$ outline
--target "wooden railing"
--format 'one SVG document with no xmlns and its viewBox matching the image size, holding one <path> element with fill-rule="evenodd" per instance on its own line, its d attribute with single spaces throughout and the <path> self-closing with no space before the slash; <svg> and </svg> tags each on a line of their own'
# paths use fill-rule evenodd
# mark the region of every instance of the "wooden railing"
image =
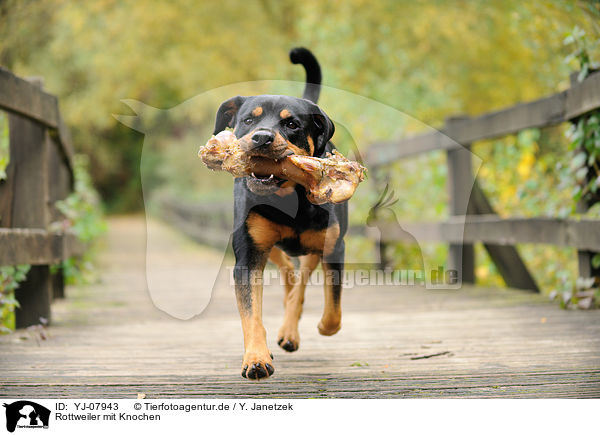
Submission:
<svg viewBox="0 0 600 435">
<path fill-rule="evenodd" d="M 404 158 L 432 151 L 443 150 L 447 152 L 450 219 L 444 222 L 420 223 L 400 223 L 401 227 L 421 240 L 444 242 L 449 242 L 448 269 L 457 269 L 463 282 L 474 282 L 474 255 L 472 242 L 482 242 L 507 284 L 513 287 L 537 291 L 537 285 L 513 246 L 519 243 L 533 243 L 569 246 L 578 249 L 580 275 L 586 277 L 593 276 L 600 277 L 600 271 L 592 267 L 591 257 L 600 250 L 600 221 L 540 217 L 534 218 L 500 218 L 496 214 L 473 176 L 470 147 L 473 142 L 513 134 L 525 129 L 547 127 L 574 120 L 585 113 L 600 108 L 600 72 L 595 72 L 579 83 L 572 77 L 571 86 L 568 90 L 543 98 L 474 117 L 461 117 L 449 118 L 442 129 L 401 140 L 375 143 L 367 151 L 365 160 L 372 171 L 379 172 L 389 164 Z M 394 230 L 395 226 L 380 222 L 384 242 L 399 242 L 403 240 L 402 234 Z M 579 209 L 585 211 L 590 204 L 580 204 Z"/>
<path fill-rule="evenodd" d="M 0 265 L 28 264 L 32 266 L 25 281 L 21 283 L 15 294 L 20 306 L 16 311 L 16 327 L 23 327 L 39 323 L 41 317 L 50 321 L 50 304 L 53 298 L 64 297 L 64 283 L 62 274 L 51 274 L 49 266 L 69 257 L 81 253 L 84 248 L 72 233 L 55 233 L 48 231 L 49 223 L 64 219 L 55 205 L 57 201 L 66 198 L 73 188 L 73 151 L 69 134 L 61 118 L 57 98 L 43 91 L 40 79 L 25 80 L 0 67 L 0 109 L 7 112 L 8 119 L 10 160 L 6 169 L 7 177 L 0 182 Z"/>
</svg>

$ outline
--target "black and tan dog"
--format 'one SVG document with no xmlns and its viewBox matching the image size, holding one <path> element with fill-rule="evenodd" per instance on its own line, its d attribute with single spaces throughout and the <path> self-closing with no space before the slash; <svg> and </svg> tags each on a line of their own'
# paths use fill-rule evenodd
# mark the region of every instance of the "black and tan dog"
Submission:
<svg viewBox="0 0 600 435">
<path fill-rule="evenodd" d="M 235 198 L 233 246 L 236 262 L 234 274 L 236 295 L 243 328 L 245 352 L 242 364 L 242 376 L 251 379 L 266 378 L 274 373 L 272 357 L 266 342 L 266 332 L 262 322 L 263 270 L 268 258 L 278 266 L 284 279 L 285 289 L 284 303 L 285 311 L 284 321 L 278 335 L 278 344 L 287 351 L 296 351 L 299 346 L 298 322 L 301 315 L 305 289 L 309 276 L 321 261 L 325 275 L 325 307 L 318 329 L 322 335 L 334 335 L 341 328 L 341 277 L 344 259 L 344 237 L 347 227 L 347 203 L 315 205 L 308 201 L 304 187 L 272 176 L 263 178 L 251 177 L 235 179 L 234 194 Z M 321 74 L 318 62 L 308 49 L 296 48 L 290 52 L 291 62 L 302 64 L 306 70 L 307 80 L 303 98 L 275 95 L 265 95 L 246 97 L 237 96 L 224 102 L 217 112 L 214 135 L 230 127 L 238 138 L 245 138 L 245 153 L 275 160 L 293 154 L 323 157 L 335 148 L 329 141 L 335 130 L 330 118 L 316 105 L 320 90 Z M 300 274 L 294 274 L 294 266 L 289 256 L 299 256 Z"/>
</svg>

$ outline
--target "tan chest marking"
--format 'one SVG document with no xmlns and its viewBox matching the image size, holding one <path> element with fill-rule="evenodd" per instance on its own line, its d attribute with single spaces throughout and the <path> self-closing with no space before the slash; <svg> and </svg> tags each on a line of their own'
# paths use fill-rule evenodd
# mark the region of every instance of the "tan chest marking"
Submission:
<svg viewBox="0 0 600 435">
<path fill-rule="evenodd" d="M 248 231 L 254 243 L 259 249 L 264 250 L 271 249 L 274 244 L 285 238 L 292 238 L 296 237 L 296 233 L 290 227 L 275 223 L 254 212 L 250 212 L 246 220 Z"/>
<path fill-rule="evenodd" d="M 321 230 L 307 230 L 300 234 L 300 239 L 301 245 L 314 252 L 322 252 L 324 256 L 326 256 L 332 253 L 340 233 L 339 225 L 336 222 L 336 224 L 325 229 Z"/>
</svg>

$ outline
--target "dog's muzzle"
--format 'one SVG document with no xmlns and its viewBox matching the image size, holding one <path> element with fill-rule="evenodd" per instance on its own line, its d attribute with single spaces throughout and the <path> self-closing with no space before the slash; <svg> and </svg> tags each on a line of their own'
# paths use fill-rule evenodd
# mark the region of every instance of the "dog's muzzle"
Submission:
<svg viewBox="0 0 600 435">
<path fill-rule="evenodd" d="M 291 154 L 293 154 L 287 147 L 287 143 L 283 137 L 276 131 L 269 129 L 258 129 L 243 137 L 240 144 L 245 153 L 250 156 L 258 156 L 273 159 L 279 159 Z"/>
<path fill-rule="evenodd" d="M 258 129 L 246 136 L 241 142 L 242 148 L 247 155 L 261 157 L 276 160 L 287 156 L 294 153 L 287 148 L 287 142 L 277 133 L 272 130 L 266 129 Z M 285 181 L 272 175 L 268 176 L 258 176 L 254 175 L 246 177 L 246 184 L 249 190 L 258 195 L 266 195 L 274 193 Z"/>
</svg>

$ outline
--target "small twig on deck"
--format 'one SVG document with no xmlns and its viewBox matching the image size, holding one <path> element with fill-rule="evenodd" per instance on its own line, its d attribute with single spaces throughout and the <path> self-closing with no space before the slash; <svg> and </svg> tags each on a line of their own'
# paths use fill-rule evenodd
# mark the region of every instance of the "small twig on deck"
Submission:
<svg viewBox="0 0 600 435">
<path fill-rule="evenodd" d="M 414 360 L 425 359 L 450 354 L 450 351 L 446 351 L 438 353 L 425 355 L 412 357 L 409 359 Z"/>
</svg>

